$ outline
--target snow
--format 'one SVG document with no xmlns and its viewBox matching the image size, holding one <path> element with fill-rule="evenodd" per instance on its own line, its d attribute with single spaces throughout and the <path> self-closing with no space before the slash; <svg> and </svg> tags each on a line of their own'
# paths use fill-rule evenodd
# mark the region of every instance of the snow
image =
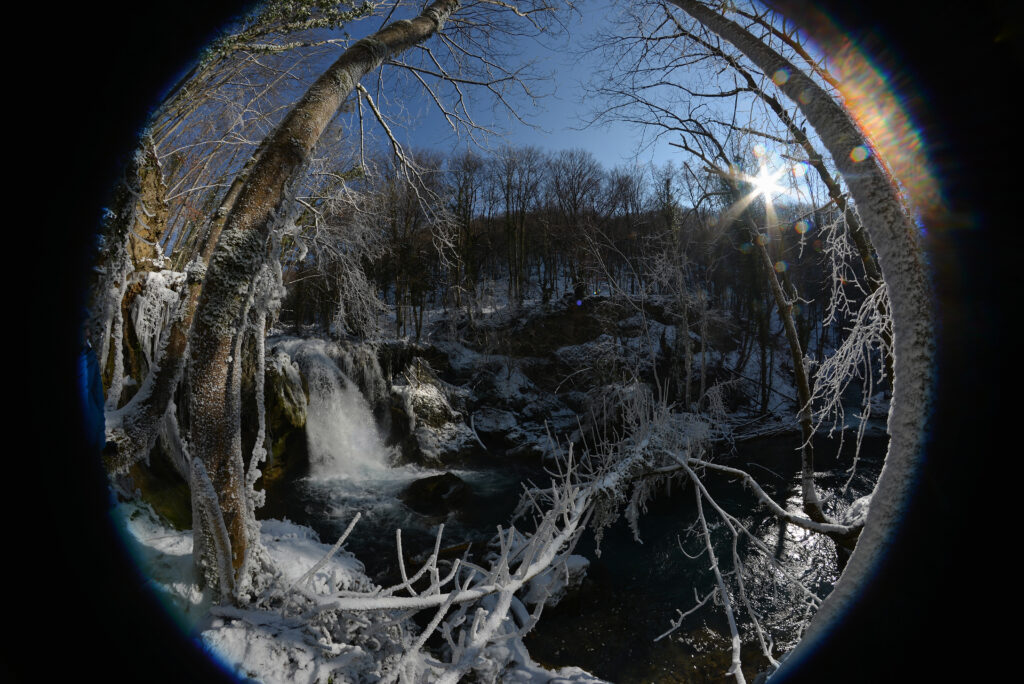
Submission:
<svg viewBox="0 0 1024 684">
<path fill-rule="evenodd" d="M 186 281 L 186 273 L 177 271 L 166 270 L 157 272 L 145 272 L 136 275 L 141 281 L 143 289 L 139 295 L 132 300 L 130 313 L 135 332 L 148 365 L 154 365 L 161 345 L 162 334 L 177 312 L 183 286 Z"/>
<path fill-rule="evenodd" d="M 310 528 L 284 520 L 261 520 L 261 538 L 275 567 L 289 580 L 295 581 L 321 560 L 330 547 L 320 542 L 318 535 Z M 332 588 L 350 589 L 368 581 L 364 573 L 364 565 L 348 552 L 342 551 L 335 554 L 329 562 L 311 578 L 313 590 L 324 593 Z"/>
<path fill-rule="evenodd" d="M 514 414 L 505 410 L 489 407 L 484 407 L 475 412 L 473 416 L 473 424 L 478 432 L 499 434 L 508 432 L 516 427 L 516 419 Z"/>
<path fill-rule="evenodd" d="M 527 401 L 530 395 L 538 394 L 537 389 L 531 380 L 516 366 L 512 366 L 503 373 L 499 373 L 494 376 L 494 388 L 496 395 L 507 403 L 515 405 Z"/>
<path fill-rule="evenodd" d="M 496 362 L 502 360 L 501 356 L 483 354 L 469 348 L 459 342 L 446 340 L 435 345 L 448 356 L 449 363 L 453 370 L 461 374 L 467 374 L 477 369 L 484 367 L 490 362 Z"/>
<path fill-rule="evenodd" d="M 121 501 L 115 508 L 113 518 L 124 530 L 130 546 L 153 591 L 162 596 L 182 629 L 196 640 L 197 646 L 220 661 L 243 682 L 313 684 L 317 682 L 376 682 L 382 677 L 380 655 L 365 643 L 328 643 L 317 638 L 316 633 L 302 618 L 284 616 L 286 611 L 249 609 L 214 605 L 210 591 L 199 588 L 193 564 L 193 534 L 189 531 L 177 531 L 164 524 L 148 505 L 135 501 Z M 313 529 L 284 520 L 265 520 L 261 522 L 261 542 L 282 586 L 292 585 L 301 580 L 314 565 L 321 564 L 305 589 L 321 596 L 339 590 L 375 590 L 362 565 L 352 554 L 342 549 L 323 562 L 332 546 L 321 542 Z M 473 668 L 486 681 L 523 684 L 565 682 L 599 684 L 603 681 L 574 666 L 549 671 L 531 659 L 520 637 L 511 635 L 515 626 L 506 618 L 507 637 L 485 647 Z M 532 579 L 529 591 L 533 593 L 564 590 L 565 571 L 571 579 L 581 577 L 588 563 L 583 557 L 571 555 L 562 566 Z M 377 638 L 386 639 L 384 624 L 376 629 Z M 365 620 L 380 619 L 364 612 Z"/>
<path fill-rule="evenodd" d="M 577 667 L 570 666 L 555 670 L 548 670 L 533 661 L 521 639 L 514 638 L 495 643 L 485 648 L 478 659 L 478 664 L 474 669 L 479 681 L 498 682 L 505 684 L 609 684 L 604 680 L 600 679 Z"/>
<path fill-rule="evenodd" d="M 189 531 L 176 531 L 165 525 L 147 505 L 134 501 L 118 503 L 113 516 L 124 528 L 137 560 L 155 592 L 166 599 L 169 608 L 185 631 L 194 637 L 205 650 L 222 661 L 244 681 L 273 683 L 294 682 L 301 684 L 326 681 L 333 675 L 334 681 L 366 681 L 376 667 L 373 656 L 360 646 L 338 649 L 338 653 L 325 653 L 303 622 L 282 616 L 279 612 L 236 609 L 214 606 L 210 592 L 199 587 L 193 564 L 193 534 Z M 295 583 L 327 554 L 331 547 L 320 542 L 314 530 L 285 520 L 263 520 L 261 524 L 261 540 L 283 584 Z M 364 573 L 362 564 L 349 553 L 341 550 L 319 569 L 310 580 L 310 589 L 318 594 L 337 589 L 364 588 L 372 585 Z"/>
<path fill-rule="evenodd" d="M 217 621 L 213 628 L 202 633 L 203 645 L 221 660 L 234 665 L 233 673 L 244 682 L 282 682 L 311 683 L 328 680 L 340 663 L 329 663 L 318 658 L 315 649 L 304 643 L 300 629 L 283 627 L 272 623 L 257 625 L 241 621 Z"/>
<path fill-rule="evenodd" d="M 126 531 L 134 549 L 134 557 L 149 581 L 149 586 L 159 595 L 166 598 L 182 624 L 191 631 L 203 620 L 211 605 L 209 594 L 200 589 L 195 576 L 192 553 L 193 549 L 193 537 L 190 531 L 178 531 L 162 523 L 152 509 L 137 502 L 119 502 L 113 513 L 113 517 Z"/>
<path fill-rule="evenodd" d="M 840 520 L 841 524 L 849 526 L 861 526 L 866 522 L 872 498 L 871 495 L 866 495 L 855 500 L 843 514 Z"/>
<path fill-rule="evenodd" d="M 391 385 L 391 394 L 402 401 L 409 423 L 408 428 L 413 435 L 423 457 L 429 461 L 442 461 L 445 454 L 459 452 L 477 440 L 472 428 L 466 425 L 463 415 L 452 407 L 449 399 L 450 393 L 459 389 L 447 385 L 435 377 L 429 368 L 418 370 L 411 368 L 404 374 L 404 384 Z"/>
</svg>

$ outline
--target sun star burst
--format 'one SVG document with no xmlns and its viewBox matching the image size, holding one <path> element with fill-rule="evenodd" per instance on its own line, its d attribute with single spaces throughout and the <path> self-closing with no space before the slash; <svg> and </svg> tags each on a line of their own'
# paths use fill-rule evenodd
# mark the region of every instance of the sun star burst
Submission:
<svg viewBox="0 0 1024 684">
<path fill-rule="evenodd" d="M 752 176 L 748 179 L 754 187 L 755 194 L 760 194 L 769 199 L 773 196 L 784 193 L 785 189 L 777 183 L 785 171 L 785 168 L 781 168 L 773 172 L 769 172 L 767 168 L 762 165 L 757 176 Z"/>
</svg>

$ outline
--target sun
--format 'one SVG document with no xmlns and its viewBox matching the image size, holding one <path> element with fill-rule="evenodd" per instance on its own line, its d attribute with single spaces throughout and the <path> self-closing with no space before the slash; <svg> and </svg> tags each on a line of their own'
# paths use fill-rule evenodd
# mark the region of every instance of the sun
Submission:
<svg viewBox="0 0 1024 684">
<path fill-rule="evenodd" d="M 769 172 L 766 166 L 762 165 L 757 176 L 753 176 L 747 177 L 754 187 L 754 194 L 760 194 L 769 199 L 776 195 L 785 193 L 785 188 L 781 187 L 777 182 L 785 171 L 785 168 L 781 168 L 773 172 Z"/>
</svg>

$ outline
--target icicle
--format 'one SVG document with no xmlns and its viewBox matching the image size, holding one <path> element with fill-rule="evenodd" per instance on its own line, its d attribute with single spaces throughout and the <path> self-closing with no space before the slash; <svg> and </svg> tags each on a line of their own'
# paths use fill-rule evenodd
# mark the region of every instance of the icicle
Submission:
<svg viewBox="0 0 1024 684">
<path fill-rule="evenodd" d="M 106 405 L 106 412 L 116 410 L 122 393 L 124 376 L 123 349 L 123 313 L 120 303 L 123 299 L 128 285 L 128 278 L 123 280 L 117 298 L 118 305 L 114 308 L 113 328 L 111 334 L 114 345 L 114 362 L 111 381 L 108 391 Z"/>
<path fill-rule="evenodd" d="M 144 356 L 150 369 L 154 366 L 162 355 L 162 350 L 166 341 L 164 333 L 173 319 L 178 313 L 181 302 L 181 294 L 188 275 L 184 272 L 166 271 L 142 273 L 143 290 L 133 301 L 131 307 L 132 322 Z"/>
<path fill-rule="evenodd" d="M 190 486 L 192 493 L 195 541 L 194 555 L 197 568 L 210 586 L 215 581 L 222 599 L 233 596 L 235 586 L 230 538 L 222 515 L 216 491 L 200 458 L 193 458 L 191 462 Z M 215 567 L 211 567 L 209 555 L 212 551 Z"/>
<path fill-rule="evenodd" d="M 190 467 L 188 454 L 181 435 L 177 417 L 177 409 L 173 401 L 169 403 L 167 412 L 161 424 L 159 436 L 164 449 L 170 456 L 171 461 L 178 473 L 188 482 Z"/>
<path fill-rule="evenodd" d="M 97 351 L 101 369 L 105 369 L 108 359 L 113 321 L 119 310 L 128 284 L 127 280 L 133 269 L 129 255 L 129 238 L 125 234 L 122 240 L 118 242 L 109 255 L 104 269 L 95 290 L 92 319 L 89 324 L 91 329 L 93 342 L 97 344 Z M 115 216 L 111 215 L 107 220 L 116 220 Z"/>
<path fill-rule="evenodd" d="M 255 510 L 265 504 L 265 492 L 255 490 L 255 484 L 261 475 L 260 465 L 265 461 L 267 454 L 265 446 L 266 428 L 265 376 L 266 370 L 266 333 L 268 313 L 279 300 L 276 278 L 271 267 L 264 265 L 257 279 L 257 289 L 254 305 L 256 319 L 251 328 L 256 343 L 255 388 L 257 407 L 258 429 L 252 454 L 246 474 L 246 486 L 252 519 L 255 520 Z"/>
</svg>

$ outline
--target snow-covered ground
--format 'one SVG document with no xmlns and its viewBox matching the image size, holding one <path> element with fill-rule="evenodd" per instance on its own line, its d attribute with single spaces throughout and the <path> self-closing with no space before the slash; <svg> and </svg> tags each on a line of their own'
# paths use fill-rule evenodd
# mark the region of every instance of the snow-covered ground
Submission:
<svg viewBox="0 0 1024 684">
<path fill-rule="evenodd" d="M 167 527 L 146 504 L 131 500 L 118 503 L 113 517 L 123 529 L 142 571 L 150 578 L 150 588 L 162 597 L 176 621 L 201 647 L 244 682 L 280 683 L 377 682 L 383 673 L 380 655 L 369 642 L 338 645 L 317 638 L 317 628 L 307 620 L 264 608 L 246 609 L 214 605 L 209 592 L 199 588 L 192 561 L 192 533 Z M 328 555 L 332 547 L 321 542 L 312 529 L 283 520 L 261 521 L 261 541 L 280 586 L 293 586 Z M 532 660 L 520 638 L 512 638 L 490 646 L 482 655 L 475 671 L 479 681 L 511 683 L 598 683 L 602 681 L 573 666 L 550 672 Z M 360 561 L 342 548 L 312 574 L 306 589 L 320 594 L 339 588 L 370 590 L 374 588 Z"/>
</svg>

